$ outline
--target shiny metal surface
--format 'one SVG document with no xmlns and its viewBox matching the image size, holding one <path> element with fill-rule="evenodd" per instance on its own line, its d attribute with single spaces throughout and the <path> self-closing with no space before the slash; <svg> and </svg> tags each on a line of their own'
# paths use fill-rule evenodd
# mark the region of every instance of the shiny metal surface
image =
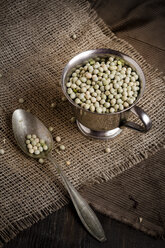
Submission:
<svg viewBox="0 0 165 248">
<path fill-rule="evenodd" d="M 95 131 L 107 131 L 112 130 L 121 126 L 124 125 L 127 127 L 132 128 L 138 131 L 143 132 L 147 132 L 151 128 L 151 121 L 148 116 L 148 120 L 150 124 L 146 124 L 144 117 L 145 116 L 141 114 L 145 111 L 138 112 L 134 111 L 134 107 L 139 101 L 143 95 L 145 87 L 145 78 L 143 73 L 140 67 L 133 59 L 126 55 L 120 52 L 114 50 L 108 49 L 97 49 L 95 50 L 91 50 L 83 52 L 77 55 L 68 62 L 64 69 L 62 76 L 62 90 L 72 107 L 74 115 L 79 122 L 85 127 L 91 130 L 91 132 Z M 95 112 L 94 113 L 79 106 L 75 104 L 75 103 L 69 96 L 66 91 L 66 84 L 72 72 L 77 68 L 86 63 L 89 58 L 104 57 L 110 56 L 110 55 L 119 57 L 125 60 L 132 68 L 136 70 L 136 71 L 139 76 L 141 85 L 140 86 L 140 92 L 135 102 L 130 106 L 122 111 L 115 113 L 103 114 L 99 114 Z M 143 126 L 137 126 L 137 124 L 133 125 L 127 122 L 129 116 L 131 112 L 137 115 L 142 120 Z M 99 132 L 98 134 L 95 132 L 95 137 L 99 138 Z M 78 125 L 78 126 L 82 132 L 82 128 Z M 144 115 L 147 116 L 147 114 Z M 106 134 L 105 137 L 106 139 Z"/>
<path fill-rule="evenodd" d="M 152 125 L 152 122 L 148 115 L 139 107 L 135 105 L 132 109 L 131 107 L 131 112 L 134 114 L 138 117 L 139 117 L 142 122 L 144 126 L 144 127 L 141 126 L 133 122 L 126 121 L 124 124 L 124 126 L 129 127 L 127 128 L 131 128 L 138 131 L 145 132 L 146 132 L 151 129 Z"/>
<path fill-rule="evenodd" d="M 51 133 L 48 130 L 40 120 L 30 113 L 22 109 L 19 109 L 15 110 L 12 116 L 12 126 L 15 138 L 17 142 L 17 143 L 24 153 L 25 153 L 29 156 L 35 158 L 46 158 L 51 151 L 52 149 L 53 141 Z M 29 153 L 25 143 L 27 134 L 36 134 L 39 138 L 43 138 L 46 142 L 49 148 L 48 151 L 42 153 L 38 155 L 32 154 Z"/>
<path fill-rule="evenodd" d="M 101 242 L 105 241 L 106 239 L 103 229 L 97 217 L 93 211 L 88 204 L 68 180 L 65 174 L 59 165 L 52 156 L 51 153 L 53 146 L 53 139 L 51 134 L 41 121 L 38 118 L 22 109 L 18 109 L 13 112 L 12 118 L 12 126 L 15 138 L 19 146 L 22 150 L 25 153 L 29 156 L 35 158 L 48 158 L 53 164 L 56 167 L 57 171 L 61 177 L 65 187 L 67 190 L 71 198 L 77 212 L 82 222 L 88 231 L 97 239 Z M 26 141 L 26 134 L 36 134 L 39 138 L 43 138 L 46 142 L 49 148 L 48 151 L 42 153 L 38 155 L 30 154 L 27 149 L 25 141 Z"/>
<path fill-rule="evenodd" d="M 86 136 L 92 138 L 94 138 L 102 140 L 106 140 L 111 139 L 115 137 L 121 133 L 122 131 L 122 129 L 120 128 L 116 128 L 111 130 L 105 131 L 98 131 L 92 130 L 84 126 L 78 121 L 77 120 L 77 125 L 80 131 Z"/>
</svg>

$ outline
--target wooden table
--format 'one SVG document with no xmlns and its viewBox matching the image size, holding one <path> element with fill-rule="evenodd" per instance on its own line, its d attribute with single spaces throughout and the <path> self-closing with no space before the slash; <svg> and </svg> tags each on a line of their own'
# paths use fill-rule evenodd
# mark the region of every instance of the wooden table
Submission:
<svg viewBox="0 0 165 248">
<path fill-rule="evenodd" d="M 107 240 L 105 243 L 101 243 L 96 240 L 85 230 L 80 221 L 71 203 L 58 211 L 50 215 L 43 220 L 35 224 L 30 228 L 22 232 L 14 239 L 4 246 L 4 248 L 101 248 L 165 248 L 165 242 L 162 240 L 157 240 L 153 238 L 122 223 L 116 221 L 104 215 L 97 213 L 97 215 L 102 224 L 106 234 Z"/>
</svg>

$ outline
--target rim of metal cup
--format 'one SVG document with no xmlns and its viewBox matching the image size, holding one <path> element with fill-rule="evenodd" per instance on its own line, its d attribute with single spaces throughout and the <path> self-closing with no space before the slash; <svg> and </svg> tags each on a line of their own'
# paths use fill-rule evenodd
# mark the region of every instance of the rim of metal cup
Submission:
<svg viewBox="0 0 165 248">
<path fill-rule="evenodd" d="M 135 60 L 134 60 L 129 56 L 119 51 L 110 49 L 101 48 L 101 49 L 88 50 L 80 53 L 73 57 L 66 65 L 63 71 L 62 76 L 62 82 L 61 86 L 64 94 L 71 104 L 83 111 L 89 112 L 93 114 L 104 115 L 112 115 L 119 114 L 125 112 L 129 110 L 138 103 L 143 95 L 145 88 L 145 83 L 146 83 L 144 74 L 141 68 L 137 63 Z M 134 103 L 127 108 L 117 112 L 111 113 L 101 113 L 93 112 L 82 107 L 78 105 L 71 99 L 66 91 L 67 88 L 65 84 L 65 79 L 68 73 L 68 71 L 72 71 L 74 69 L 72 68 L 77 69 L 85 62 L 91 58 L 100 57 L 106 57 L 111 56 L 118 57 L 126 61 L 128 65 L 130 65 L 131 68 L 135 69 L 140 79 L 140 93 L 139 93 L 137 98 Z M 81 63 L 79 62 L 81 59 Z M 76 67 L 77 65 L 77 68 L 73 68 Z M 142 86 L 141 84 L 142 81 Z"/>
</svg>

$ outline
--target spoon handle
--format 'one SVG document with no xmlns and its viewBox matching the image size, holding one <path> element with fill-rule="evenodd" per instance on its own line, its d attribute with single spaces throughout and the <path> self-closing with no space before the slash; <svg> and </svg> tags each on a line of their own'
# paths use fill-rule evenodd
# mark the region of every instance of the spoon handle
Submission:
<svg viewBox="0 0 165 248">
<path fill-rule="evenodd" d="M 49 154 L 48 158 L 54 165 L 56 167 L 57 171 L 60 175 L 64 184 L 64 185 L 68 192 L 74 205 L 77 212 L 82 222 L 86 228 L 90 233 L 92 235 L 98 240 L 102 242 L 106 240 L 106 238 L 102 227 L 97 217 L 94 212 L 90 207 L 86 201 L 78 192 L 73 186 L 67 178 L 65 174 L 62 170 L 60 166 L 56 163 L 55 159 L 50 155 Z"/>
</svg>

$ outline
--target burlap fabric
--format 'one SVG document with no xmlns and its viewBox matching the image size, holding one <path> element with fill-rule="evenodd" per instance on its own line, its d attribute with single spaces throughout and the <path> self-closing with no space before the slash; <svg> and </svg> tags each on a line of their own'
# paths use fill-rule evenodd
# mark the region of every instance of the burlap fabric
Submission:
<svg viewBox="0 0 165 248">
<path fill-rule="evenodd" d="M 5 150 L 5 154 L 0 157 L 1 171 L 1 217 L 0 231 L 2 243 L 13 237 L 20 231 L 67 203 L 66 193 L 63 187 L 54 167 L 47 162 L 43 166 L 24 155 L 18 148 L 14 140 L 11 127 L 11 114 L 17 108 L 30 109 L 32 113 L 38 116 L 46 125 L 54 127 L 53 136 L 60 135 L 67 150 L 59 155 L 54 150 L 53 154 L 61 165 L 72 183 L 76 188 L 96 182 L 101 182 L 109 179 L 121 173 L 157 151 L 163 144 L 163 134 L 164 116 L 163 112 L 164 100 L 164 84 L 159 73 L 143 59 L 133 47 L 123 40 L 116 37 L 103 22 L 99 19 L 86 1 L 62 1 L 39 1 L 41 3 L 21 1 L 6 1 L 1 3 L 1 69 L 2 76 L 0 80 L 1 88 L 0 94 L 1 104 L 1 117 L 0 121 L 1 145 Z M 142 134 L 126 129 L 116 138 L 107 142 L 111 147 L 111 153 L 106 155 L 103 151 L 107 143 L 87 139 L 78 132 L 75 124 L 69 123 L 72 113 L 67 102 L 61 102 L 62 93 L 59 84 L 62 71 L 68 60 L 81 51 L 102 47 L 119 50 L 129 55 L 139 63 L 145 73 L 147 84 L 145 94 L 139 105 L 145 109 L 153 121 L 153 129 L 148 134 Z M 50 103 L 57 101 L 57 106 L 54 110 L 50 108 Z M 22 105 L 17 102 L 21 96 L 26 100 Z M 71 164 L 68 168 L 65 164 L 64 160 L 70 160 Z M 75 32 L 77 40 L 71 39 Z"/>
</svg>

